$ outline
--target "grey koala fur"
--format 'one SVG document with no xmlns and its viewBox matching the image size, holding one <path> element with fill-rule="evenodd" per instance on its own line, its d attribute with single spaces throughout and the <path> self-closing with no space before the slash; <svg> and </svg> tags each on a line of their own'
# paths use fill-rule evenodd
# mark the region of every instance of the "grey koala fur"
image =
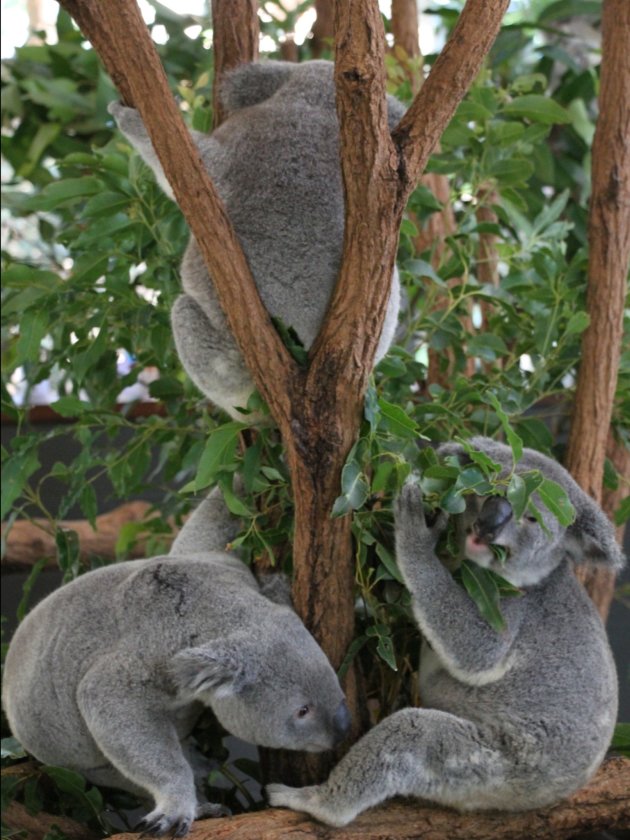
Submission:
<svg viewBox="0 0 630 840">
<path fill-rule="evenodd" d="M 217 489 L 190 516 L 169 555 L 107 566 L 83 575 L 45 598 L 20 624 L 9 647 L 4 674 L 3 703 L 11 729 L 25 749 L 43 762 L 76 770 L 95 783 L 151 795 L 156 806 L 145 819 L 147 829 L 157 834 L 186 835 L 193 819 L 217 809 L 196 796 L 195 758 L 186 740 L 204 707 L 210 707 L 227 730 L 246 741 L 269 747 L 311 751 L 328 750 L 346 735 L 351 721 L 335 671 L 291 607 L 266 597 L 248 567 L 234 556 L 219 550 L 238 530 Z"/>
<path fill-rule="evenodd" d="M 332 62 L 314 61 L 299 64 L 270 61 L 239 66 L 226 77 L 220 94 L 229 116 L 210 136 L 193 131 L 193 138 L 241 243 L 262 300 L 270 314 L 281 319 L 287 327 L 293 327 L 306 348 L 312 345 L 323 320 L 341 263 L 344 226 L 344 201 L 339 155 L 339 130 L 336 112 Z M 172 311 L 172 323 L 178 354 L 191 379 L 213 402 L 238 419 L 244 419 L 236 406 L 245 407 L 254 386 L 222 311 L 196 241 L 191 237 L 181 268 L 183 291 Z M 109 109 L 123 133 L 153 170 L 163 190 L 173 196 L 138 112 L 113 102 Z M 385 322 L 375 358 L 380 359 L 390 346 L 396 326 L 400 298 L 399 275 L 395 272 Z M 390 129 L 394 127 L 405 111 L 400 102 L 388 96 Z"/>
<path fill-rule="evenodd" d="M 561 466 L 539 453 L 526 449 L 516 472 L 538 469 L 565 488 L 578 514 L 574 523 L 566 529 L 538 502 L 549 535 L 535 522 L 524 517 L 520 523 L 508 515 L 506 500 L 490 496 L 488 509 L 470 513 L 475 526 L 465 538 L 464 549 L 469 559 L 493 569 L 522 589 L 522 596 L 503 599 L 500 605 L 508 627 L 502 632 L 495 632 L 437 557 L 434 548 L 448 517 L 441 514 L 431 528 L 425 523 L 420 486 L 412 482 L 405 485 L 396 503 L 396 559 L 412 598 L 413 613 L 424 637 L 420 669 L 420 694 L 427 708 L 407 708 L 386 718 L 354 745 L 322 785 L 297 789 L 279 785 L 268 785 L 269 803 L 306 812 L 328 824 L 339 826 L 348 823 L 361 811 L 395 795 L 414 796 L 465 811 L 480 809 L 525 810 L 552 805 L 586 783 L 599 766 L 609 745 L 617 713 L 617 683 L 615 669 L 602 621 L 571 568 L 574 563 L 597 563 L 617 570 L 623 562 L 611 523 Z M 511 449 L 483 437 L 470 442 L 502 466 L 503 476 L 512 471 Z M 510 554 L 502 567 L 488 544 L 503 544 Z M 440 452 L 466 458 L 462 446 L 449 443 Z"/>
</svg>

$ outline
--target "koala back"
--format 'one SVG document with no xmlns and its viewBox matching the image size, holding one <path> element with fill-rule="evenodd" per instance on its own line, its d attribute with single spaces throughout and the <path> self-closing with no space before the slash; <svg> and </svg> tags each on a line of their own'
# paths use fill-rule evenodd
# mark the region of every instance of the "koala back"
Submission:
<svg viewBox="0 0 630 840">
<path fill-rule="evenodd" d="M 248 568 L 232 555 L 215 552 L 200 552 L 113 565 L 87 573 L 48 596 L 24 620 L 14 636 L 7 655 L 3 699 L 11 729 L 27 750 L 42 761 L 82 769 L 97 766 L 103 759 L 84 722 L 78 703 L 78 690 L 85 675 L 111 656 L 118 657 L 135 679 L 161 698 L 166 709 L 182 709 L 206 703 L 233 734 L 272 746 L 297 749 L 327 749 L 336 741 L 343 695 L 333 668 L 294 612 L 265 598 Z M 111 684 L 112 703 L 126 686 Z"/>
</svg>

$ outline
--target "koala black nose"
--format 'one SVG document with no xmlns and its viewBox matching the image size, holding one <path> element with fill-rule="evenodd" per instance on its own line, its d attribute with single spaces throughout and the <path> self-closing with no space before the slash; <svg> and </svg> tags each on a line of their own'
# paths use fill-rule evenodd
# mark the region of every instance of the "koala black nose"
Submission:
<svg viewBox="0 0 630 840">
<path fill-rule="evenodd" d="M 476 535 L 490 543 L 505 525 L 511 519 L 513 514 L 511 506 L 505 498 L 498 496 L 490 496 L 484 503 L 480 513 L 475 522 L 473 527 Z"/>
<path fill-rule="evenodd" d="M 342 701 L 334 714 L 332 719 L 335 738 L 335 744 L 340 743 L 349 733 L 351 725 L 351 716 L 345 701 Z"/>
</svg>

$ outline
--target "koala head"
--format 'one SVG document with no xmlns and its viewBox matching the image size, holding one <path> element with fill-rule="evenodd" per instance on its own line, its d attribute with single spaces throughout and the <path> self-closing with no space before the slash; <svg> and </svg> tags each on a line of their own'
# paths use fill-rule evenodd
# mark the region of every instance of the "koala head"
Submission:
<svg viewBox="0 0 630 840">
<path fill-rule="evenodd" d="M 350 728 L 350 715 L 336 674 L 323 652 L 295 614 L 289 608 L 278 608 L 268 620 L 261 621 L 258 634 L 241 632 L 178 652 L 171 664 L 171 671 L 182 699 L 200 701 L 211 708 L 220 722 L 229 732 L 246 741 L 266 747 L 315 752 L 331 749 L 345 738 Z"/>
<path fill-rule="evenodd" d="M 458 526 L 462 554 L 468 559 L 499 574 L 516 586 L 532 586 L 542 581 L 566 558 L 577 564 L 583 563 L 604 565 L 616 570 L 623 566 L 623 556 L 616 540 L 613 526 L 598 506 L 577 484 L 565 469 L 551 459 L 533 450 L 524 449 L 523 456 L 516 468 L 518 475 L 537 469 L 547 478 L 561 485 L 576 510 L 576 518 L 570 526 L 564 528 L 534 493 L 531 498 L 538 509 L 543 525 L 526 510 L 520 521 L 515 518 L 510 503 L 502 496 L 469 496 Z M 505 477 L 511 472 L 513 463 L 511 447 L 480 436 L 470 441 L 474 448 L 486 454 L 502 467 L 501 475 Z M 456 455 L 462 463 L 470 461 L 462 446 L 448 443 L 438 449 L 440 455 Z"/>
</svg>

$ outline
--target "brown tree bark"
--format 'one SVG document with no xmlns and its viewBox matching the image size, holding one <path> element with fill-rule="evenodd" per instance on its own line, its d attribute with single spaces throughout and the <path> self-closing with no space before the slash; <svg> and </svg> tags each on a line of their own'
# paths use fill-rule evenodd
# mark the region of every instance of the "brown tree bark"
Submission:
<svg viewBox="0 0 630 840">
<path fill-rule="evenodd" d="M 325 51 L 332 42 L 334 35 L 334 26 L 335 6 L 336 0 L 314 0 L 314 4 L 316 12 L 316 19 L 312 29 L 311 50 L 313 58 L 319 58 Z"/>
<path fill-rule="evenodd" d="M 213 124 L 215 128 L 223 122 L 225 115 L 219 96 L 221 83 L 226 72 L 242 63 L 254 61 L 258 58 L 259 30 L 258 9 L 258 0 L 212 0 L 212 15 L 214 62 L 213 101 Z"/>
<path fill-rule="evenodd" d="M 391 19 L 392 32 L 395 45 L 404 49 L 408 57 L 415 57 L 420 54 L 419 45 L 419 32 L 417 0 L 392 0 Z"/>
<path fill-rule="evenodd" d="M 324 324 L 311 351 L 307 370 L 299 367 L 282 344 L 262 304 L 239 243 L 181 119 L 153 45 L 134 0 L 60 0 L 95 47 L 127 104 L 137 106 L 179 205 L 199 245 L 231 329 L 256 384 L 279 426 L 286 449 L 295 500 L 294 591 L 295 607 L 336 668 L 340 664 L 353 637 L 353 595 L 354 567 L 349 517 L 333 519 L 329 515 L 339 490 L 341 469 L 357 434 L 364 394 L 385 315 L 400 223 L 405 205 L 434 146 L 478 70 L 499 29 L 508 0 L 469 0 L 449 41 L 412 106 L 391 137 L 386 116 L 383 27 L 376 0 L 347 0 L 337 6 L 336 75 L 341 135 L 342 170 L 346 197 L 346 220 L 343 263 Z M 346 689 L 351 705 L 357 707 L 350 674 Z M 301 760 L 294 760 L 292 782 L 300 780 Z"/>
<path fill-rule="evenodd" d="M 195 822 L 188 840 L 310 840 L 491 840 L 523 840 L 528 837 L 537 840 L 563 840 L 582 832 L 627 828 L 630 823 L 630 760 L 616 757 L 605 764 L 591 783 L 567 800 L 552 808 L 536 811 L 513 813 L 494 812 L 461 814 L 448 809 L 399 801 L 367 811 L 345 828 L 333 829 L 314 822 L 302 814 L 284 810 L 274 809 L 222 819 Z M 115 835 L 111 840 L 135 840 L 136 834 Z"/>
<path fill-rule="evenodd" d="M 630 50 L 630 5 L 624 0 L 604 0 L 602 23 L 602 52 L 599 113 L 592 149 L 592 191 L 588 223 L 589 257 L 587 304 L 590 323 L 584 334 L 566 462 L 566 466 L 582 488 L 600 503 L 607 440 L 612 417 L 623 332 L 623 313 L 630 256 Z M 609 597 L 601 592 L 612 593 L 611 584 L 603 581 L 610 574 L 603 569 L 591 574 L 585 572 L 590 593 L 599 590 L 598 606 L 603 616 L 608 612 Z"/>
<path fill-rule="evenodd" d="M 67 840 L 98 840 L 103 834 L 88 829 L 86 825 L 67 817 L 41 812 L 31 815 L 23 804 L 12 801 L 3 812 L 3 821 L 13 832 L 20 832 L 18 836 L 23 840 L 39 840 L 46 836 L 56 836 L 55 828 L 60 829 Z"/>
</svg>

